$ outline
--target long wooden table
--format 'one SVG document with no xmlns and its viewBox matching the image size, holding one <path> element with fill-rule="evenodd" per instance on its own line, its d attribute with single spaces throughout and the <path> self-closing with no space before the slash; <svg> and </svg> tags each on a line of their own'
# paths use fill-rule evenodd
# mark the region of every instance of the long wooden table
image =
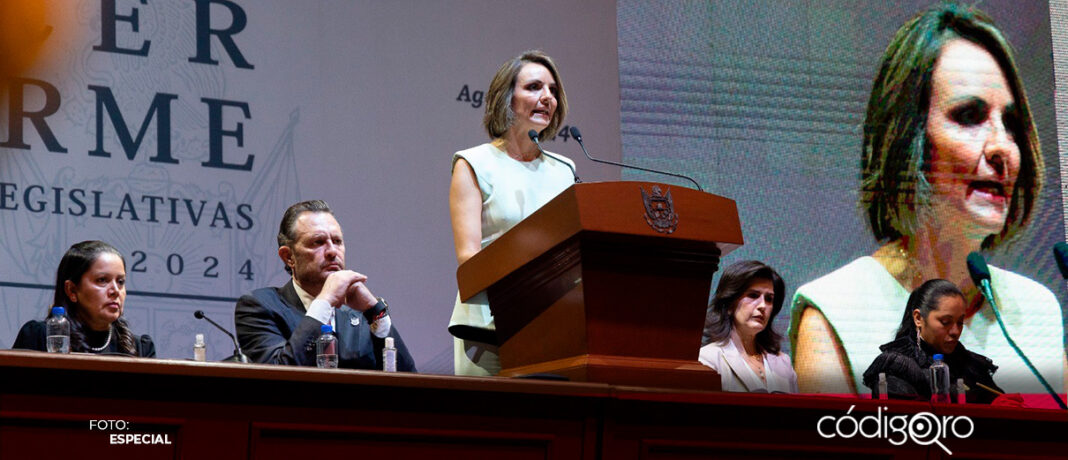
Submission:
<svg viewBox="0 0 1068 460">
<path fill-rule="evenodd" d="M 0 459 L 58 458 L 65 459 L 284 459 L 335 458 L 524 459 L 850 458 L 1064 458 L 1068 453 L 1068 415 L 1065 411 L 940 405 L 803 396 L 684 391 L 599 384 L 407 374 L 96 356 L 56 355 L 24 351 L 0 351 Z M 850 416 L 871 431 L 875 419 L 902 416 L 917 419 L 926 411 L 941 419 L 967 417 L 974 429 L 965 440 L 950 436 L 939 441 L 954 453 L 950 457 L 936 444 L 925 445 L 908 440 L 898 447 L 884 437 L 838 436 L 835 425 Z M 115 436 L 124 439 L 170 444 L 111 444 Z M 852 430 L 846 420 L 842 433 Z"/>
</svg>

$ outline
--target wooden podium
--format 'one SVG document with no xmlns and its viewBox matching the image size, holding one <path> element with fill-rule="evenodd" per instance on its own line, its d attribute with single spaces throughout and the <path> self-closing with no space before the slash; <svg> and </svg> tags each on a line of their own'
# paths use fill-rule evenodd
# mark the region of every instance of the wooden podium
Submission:
<svg viewBox="0 0 1068 460">
<path fill-rule="evenodd" d="M 457 272 L 460 295 L 464 301 L 485 290 L 495 319 L 503 377 L 551 372 L 573 380 L 628 385 L 715 390 L 720 389 L 719 375 L 696 362 L 713 275 L 718 268 L 719 258 L 744 243 L 736 203 L 730 199 L 677 186 L 645 182 L 576 183 L 460 266 Z"/>
</svg>

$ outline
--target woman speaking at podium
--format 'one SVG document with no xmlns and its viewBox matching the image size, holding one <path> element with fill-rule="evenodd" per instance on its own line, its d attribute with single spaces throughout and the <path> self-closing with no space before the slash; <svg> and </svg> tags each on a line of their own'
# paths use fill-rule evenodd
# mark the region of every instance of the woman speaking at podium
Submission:
<svg viewBox="0 0 1068 460">
<path fill-rule="evenodd" d="M 155 346 L 148 334 L 139 336 L 132 333 L 123 316 L 126 293 L 126 271 L 124 258 L 113 246 L 101 241 L 85 241 L 72 245 L 63 256 L 57 269 L 53 306 L 64 307 L 70 326 L 70 352 L 106 354 L 123 354 L 144 357 L 155 357 Z M 46 352 L 46 333 L 45 322 L 34 320 L 23 325 L 12 348 L 32 349 Z"/>
<path fill-rule="evenodd" d="M 458 263 L 462 264 L 472 256 L 574 183 L 571 161 L 558 155 L 544 156 L 527 134 L 534 129 L 542 140 L 553 139 L 566 114 L 567 101 L 559 73 L 552 59 L 540 51 L 527 51 L 505 62 L 499 69 L 489 85 L 483 125 L 491 141 L 454 154 L 449 198 L 451 220 Z M 481 293 L 465 303 L 457 298 L 449 326 L 450 333 L 454 336 L 455 370 L 456 375 L 494 375 L 500 370 L 494 325 L 485 293 Z"/>
<path fill-rule="evenodd" d="M 794 298 L 790 335 L 801 392 L 858 394 L 863 368 L 879 354 L 879 346 L 893 339 L 908 295 L 928 279 L 946 279 L 962 289 L 966 303 L 965 328 L 959 342 L 999 364 L 1001 383 L 1009 392 L 1046 393 L 1043 387 L 1004 338 L 993 312 L 970 279 L 965 259 L 970 252 L 997 249 L 1028 225 L 1037 206 L 1044 168 L 1037 134 L 1028 100 L 1009 44 L 988 15 L 976 9 L 948 2 L 918 14 L 897 31 L 886 51 L 874 82 L 865 117 L 859 197 L 875 240 L 881 244 L 877 250 L 799 288 Z M 991 266 L 992 286 L 1010 335 L 1053 387 L 1062 390 L 1066 366 L 1060 306 L 1050 290 L 1024 276 Z"/>
</svg>

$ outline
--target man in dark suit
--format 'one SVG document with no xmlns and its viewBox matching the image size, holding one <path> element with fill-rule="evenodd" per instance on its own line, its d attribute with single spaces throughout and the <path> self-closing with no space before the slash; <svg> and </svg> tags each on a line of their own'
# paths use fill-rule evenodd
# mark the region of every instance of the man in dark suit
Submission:
<svg viewBox="0 0 1068 460">
<path fill-rule="evenodd" d="M 382 351 L 386 337 L 393 337 L 397 352 L 397 371 L 416 372 L 414 361 L 390 318 L 386 302 L 380 297 L 375 297 L 365 284 L 368 277 L 345 268 L 345 247 L 341 229 L 328 205 L 319 199 L 295 204 L 289 207 L 283 216 L 278 236 L 278 255 L 293 278 L 283 286 L 257 289 L 239 298 L 235 311 L 236 330 L 242 349 L 253 362 L 309 366 L 316 366 L 316 341 L 324 324 L 332 324 L 338 338 L 339 368 L 382 369 Z"/>
</svg>

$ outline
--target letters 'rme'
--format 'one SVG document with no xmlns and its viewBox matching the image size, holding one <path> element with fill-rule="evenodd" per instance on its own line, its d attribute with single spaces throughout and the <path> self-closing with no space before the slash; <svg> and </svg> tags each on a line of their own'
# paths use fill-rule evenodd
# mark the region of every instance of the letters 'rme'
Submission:
<svg viewBox="0 0 1068 460">
<path fill-rule="evenodd" d="M 171 155 L 171 103 L 179 97 L 173 94 L 159 93 L 155 94 L 136 136 L 132 136 L 111 89 L 103 86 L 89 85 L 96 98 L 96 147 L 87 154 L 99 157 L 110 157 L 112 153 L 105 149 L 103 140 L 104 116 L 106 112 L 127 158 L 134 160 L 152 119 L 156 119 L 157 151 L 148 161 L 170 164 L 180 163 Z M 0 147 L 28 150 L 32 147 L 24 141 L 25 120 L 30 122 L 50 152 L 67 153 L 67 149 L 61 145 L 45 120 L 60 109 L 60 94 L 56 87 L 46 81 L 24 78 L 9 78 L 8 139 L 0 143 Z M 215 36 L 232 62 L 239 68 L 254 69 L 234 42 L 233 36 L 241 32 L 247 26 L 247 16 L 242 8 L 229 0 L 194 0 L 196 4 L 196 54 L 187 60 L 192 63 L 219 65 L 219 61 L 213 58 L 211 52 L 211 37 Z M 223 108 L 228 107 L 240 109 L 245 119 L 251 119 L 248 103 L 208 98 L 200 98 L 208 107 L 209 159 L 201 164 L 205 167 L 251 171 L 255 155 L 248 155 L 244 163 L 226 163 L 223 158 L 223 137 L 233 137 L 240 148 L 244 143 L 243 123 L 238 122 L 232 130 L 223 129 Z M 119 44 L 117 29 L 119 22 L 127 22 L 134 33 L 140 30 L 139 11 L 135 6 L 126 16 L 116 13 L 116 0 L 101 0 L 101 43 L 92 49 L 98 51 L 147 57 L 152 40 L 143 40 L 137 48 Z M 232 23 L 224 29 L 211 29 L 211 5 L 226 7 L 232 18 Z M 25 108 L 25 91 L 30 87 L 37 87 L 44 94 L 44 105 L 39 111 Z M 137 0 L 144 6 L 148 0 Z"/>
</svg>

